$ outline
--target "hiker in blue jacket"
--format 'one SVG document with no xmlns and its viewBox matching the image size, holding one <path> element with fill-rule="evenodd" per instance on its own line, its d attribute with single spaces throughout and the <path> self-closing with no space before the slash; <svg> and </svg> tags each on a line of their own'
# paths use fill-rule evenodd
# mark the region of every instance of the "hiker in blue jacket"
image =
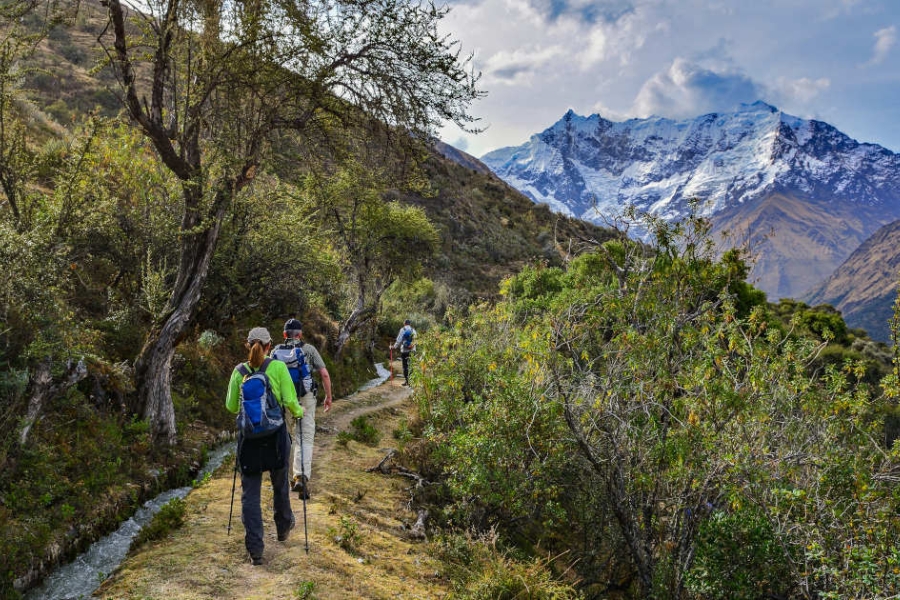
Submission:
<svg viewBox="0 0 900 600">
<path fill-rule="evenodd" d="M 399 332 L 394 345 L 394 348 L 400 351 L 404 380 L 403 386 L 409 386 L 409 364 L 410 354 L 415 351 L 417 333 L 411 325 L 410 319 L 406 319 L 403 326 Z"/>
<path fill-rule="evenodd" d="M 261 489 L 262 473 L 269 470 L 273 493 L 274 518 L 278 541 L 286 541 L 295 525 L 295 519 L 291 508 L 288 475 L 288 461 L 291 446 L 287 428 L 283 422 L 276 432 L 259 438 L 246 439 L 239 433 L 238 453 L 237 457 L 241 472 L 241 519 L 245 529 L 245 545 L 253 565 L 263 565 L 264 538 L 261 505 Z M 232 372 L 226 398 L 226 407 L 230 412 L 245 416 L 242 407 L 245 383 L 249 377 L 262 370 L 267 378 L 271 393 L 282 409 L 286 409 L 298 420 L 303 417 L 304 410 L 298 402 L 293 382 L 284 363 L 267 358 L 272 339 L 268 331 L 262 327 L 254 327 L 249 333 L 246 344 L 249 351 L 247 362 L 239 364 Z"/>
</svg>

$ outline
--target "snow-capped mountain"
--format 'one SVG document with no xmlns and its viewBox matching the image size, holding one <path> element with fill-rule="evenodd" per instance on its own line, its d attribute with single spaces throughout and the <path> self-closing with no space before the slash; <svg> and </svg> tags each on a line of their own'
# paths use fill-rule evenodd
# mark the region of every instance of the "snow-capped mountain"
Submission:
<svg viewBox="0 0 900 600">
<path fill-rule="evenodd" d="M 798 295 L 827 277 L 852 251 L 882 225 L 900 217 L 900 156 L 878 145 L 859 143 L 826 123 L 792 117 L 761 101 L 728 113 L 716 113 L 681 121 L 653 117 L 613 123 L 597 115 L 582 117 L 569 110 L 556 124 L 517 147 L 498 149 L 480 159 L 507 182 L 537 202 L 547 204 L 555 211 L 600 223 L 631 205 L 670 220 L 688 214 L 688 199 L 702 199 L 701 213 L 711 217 L 719 230 L 728 230 L 750 246 L 755 262 L 755 282 L 773 298 Z"/>
</svg>

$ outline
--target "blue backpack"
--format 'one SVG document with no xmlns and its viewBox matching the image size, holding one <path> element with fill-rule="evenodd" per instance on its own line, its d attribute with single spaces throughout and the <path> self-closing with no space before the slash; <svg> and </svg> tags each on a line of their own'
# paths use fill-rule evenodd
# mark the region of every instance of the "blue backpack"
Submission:
<svg viewBox="0 0 900 600">
<path fill-rule="evenodd" d="M 412 344 L 413 340 L 413 336 L 412 329 L 404 329 L 402 336 L 402 349 L 407 352 L 410 351 Z"/>
<path fill-rule="evenodd" d="M 244 377 L 240 388 L 240 405 L 237 420 L 238 433 L 245 439 L 252 439 L 265 437 L 277 432 L 284 425 L 284 418 L 282 408 L 273 394 L 269 379 L 265 372 L 272 359 L 266 358 L 257 371 L 250 371 L 245 363 L 237 367 L 238 372 Z"/>
<path fill-rule="evenodd" d="M 298 397 L 302 396 L 311 391 L 315 393 L 315 387 L 305 355 L 302 349 L 301 345 L 287 344 L 283 344 L 276 347 L 272 353 L 272 358 L 284 362 L 286 366 L 297 391 Z"/>
</svg>

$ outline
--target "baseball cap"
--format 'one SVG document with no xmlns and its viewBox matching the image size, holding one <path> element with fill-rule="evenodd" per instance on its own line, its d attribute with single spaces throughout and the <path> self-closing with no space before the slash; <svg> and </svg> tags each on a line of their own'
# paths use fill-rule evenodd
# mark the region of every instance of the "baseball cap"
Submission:
<svg viewBox="0 0 900 600">
<path fill-rule="evenodd" d="M 255 341 L 258 341 L 264 344 L 270 343 L 272 339 L 267 329 L 263 327 L 255 327 L 250 330 L 247 338 L 247 342 L 251 344 Z"/>
</svg>

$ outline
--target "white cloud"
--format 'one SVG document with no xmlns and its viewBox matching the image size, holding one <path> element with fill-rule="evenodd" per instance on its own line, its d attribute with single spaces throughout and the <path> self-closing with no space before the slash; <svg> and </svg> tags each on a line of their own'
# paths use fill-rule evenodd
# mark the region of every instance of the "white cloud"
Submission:
<svg viewBox="0 0 900 600">
<path fill-rule="evenodd" d="M 792 79 L 788 79 L 780 76 L 772 87 L 773 101 L 780 106 L 784 104 L 798 104 L 802 105 L 810 102 L 831 86 L 831 81 L 827 78 L 812 79 L 808 78 Z"/>
<path fill-rule="evenodd" d="M 876 65 L 883 62 L 886 58 L 891 50 L 896 45 L 897 39 L 897 33 L 896 26 L 893 25 L 876 31 L 873 35 L 876 40 L 873 51 L 873 54 L 867 65 Z"/>
<path fill-rule="evenodd" d="M 762 88 L 745 75 L 735 71 L 718 71 L 695 64 L 683 58 L 676 58 L 667 70 L 656 74 L 644 83 L 634 100 L 633 111 L 639 117 L 659 115 L 677 118 L 693 117 L 708 112 L 730 110 L 744 102 L 754 102 L 762 97 Z"/>
<path fill-rule="evenodd" d="M 607 106 L 602 102 L 597 102 L 590 107 L 591 112 L 599 115 L 604 119 L 617 122 L 625 121 L 633 117 L 630 113 L 617 110 Z"/>
<path fill-rule="evenodd" d="M 527 86 L 531 84 L 536 74 L 551 62 L 565 54 L 564 49 L 554 46 L 531 50 L 518 49 L 511 52 L 503 50 L 492 55 L 486 62 L 483 68 L 485 84 L 495 84 L 516 86 L 521 85 Z"/>
</svg>

